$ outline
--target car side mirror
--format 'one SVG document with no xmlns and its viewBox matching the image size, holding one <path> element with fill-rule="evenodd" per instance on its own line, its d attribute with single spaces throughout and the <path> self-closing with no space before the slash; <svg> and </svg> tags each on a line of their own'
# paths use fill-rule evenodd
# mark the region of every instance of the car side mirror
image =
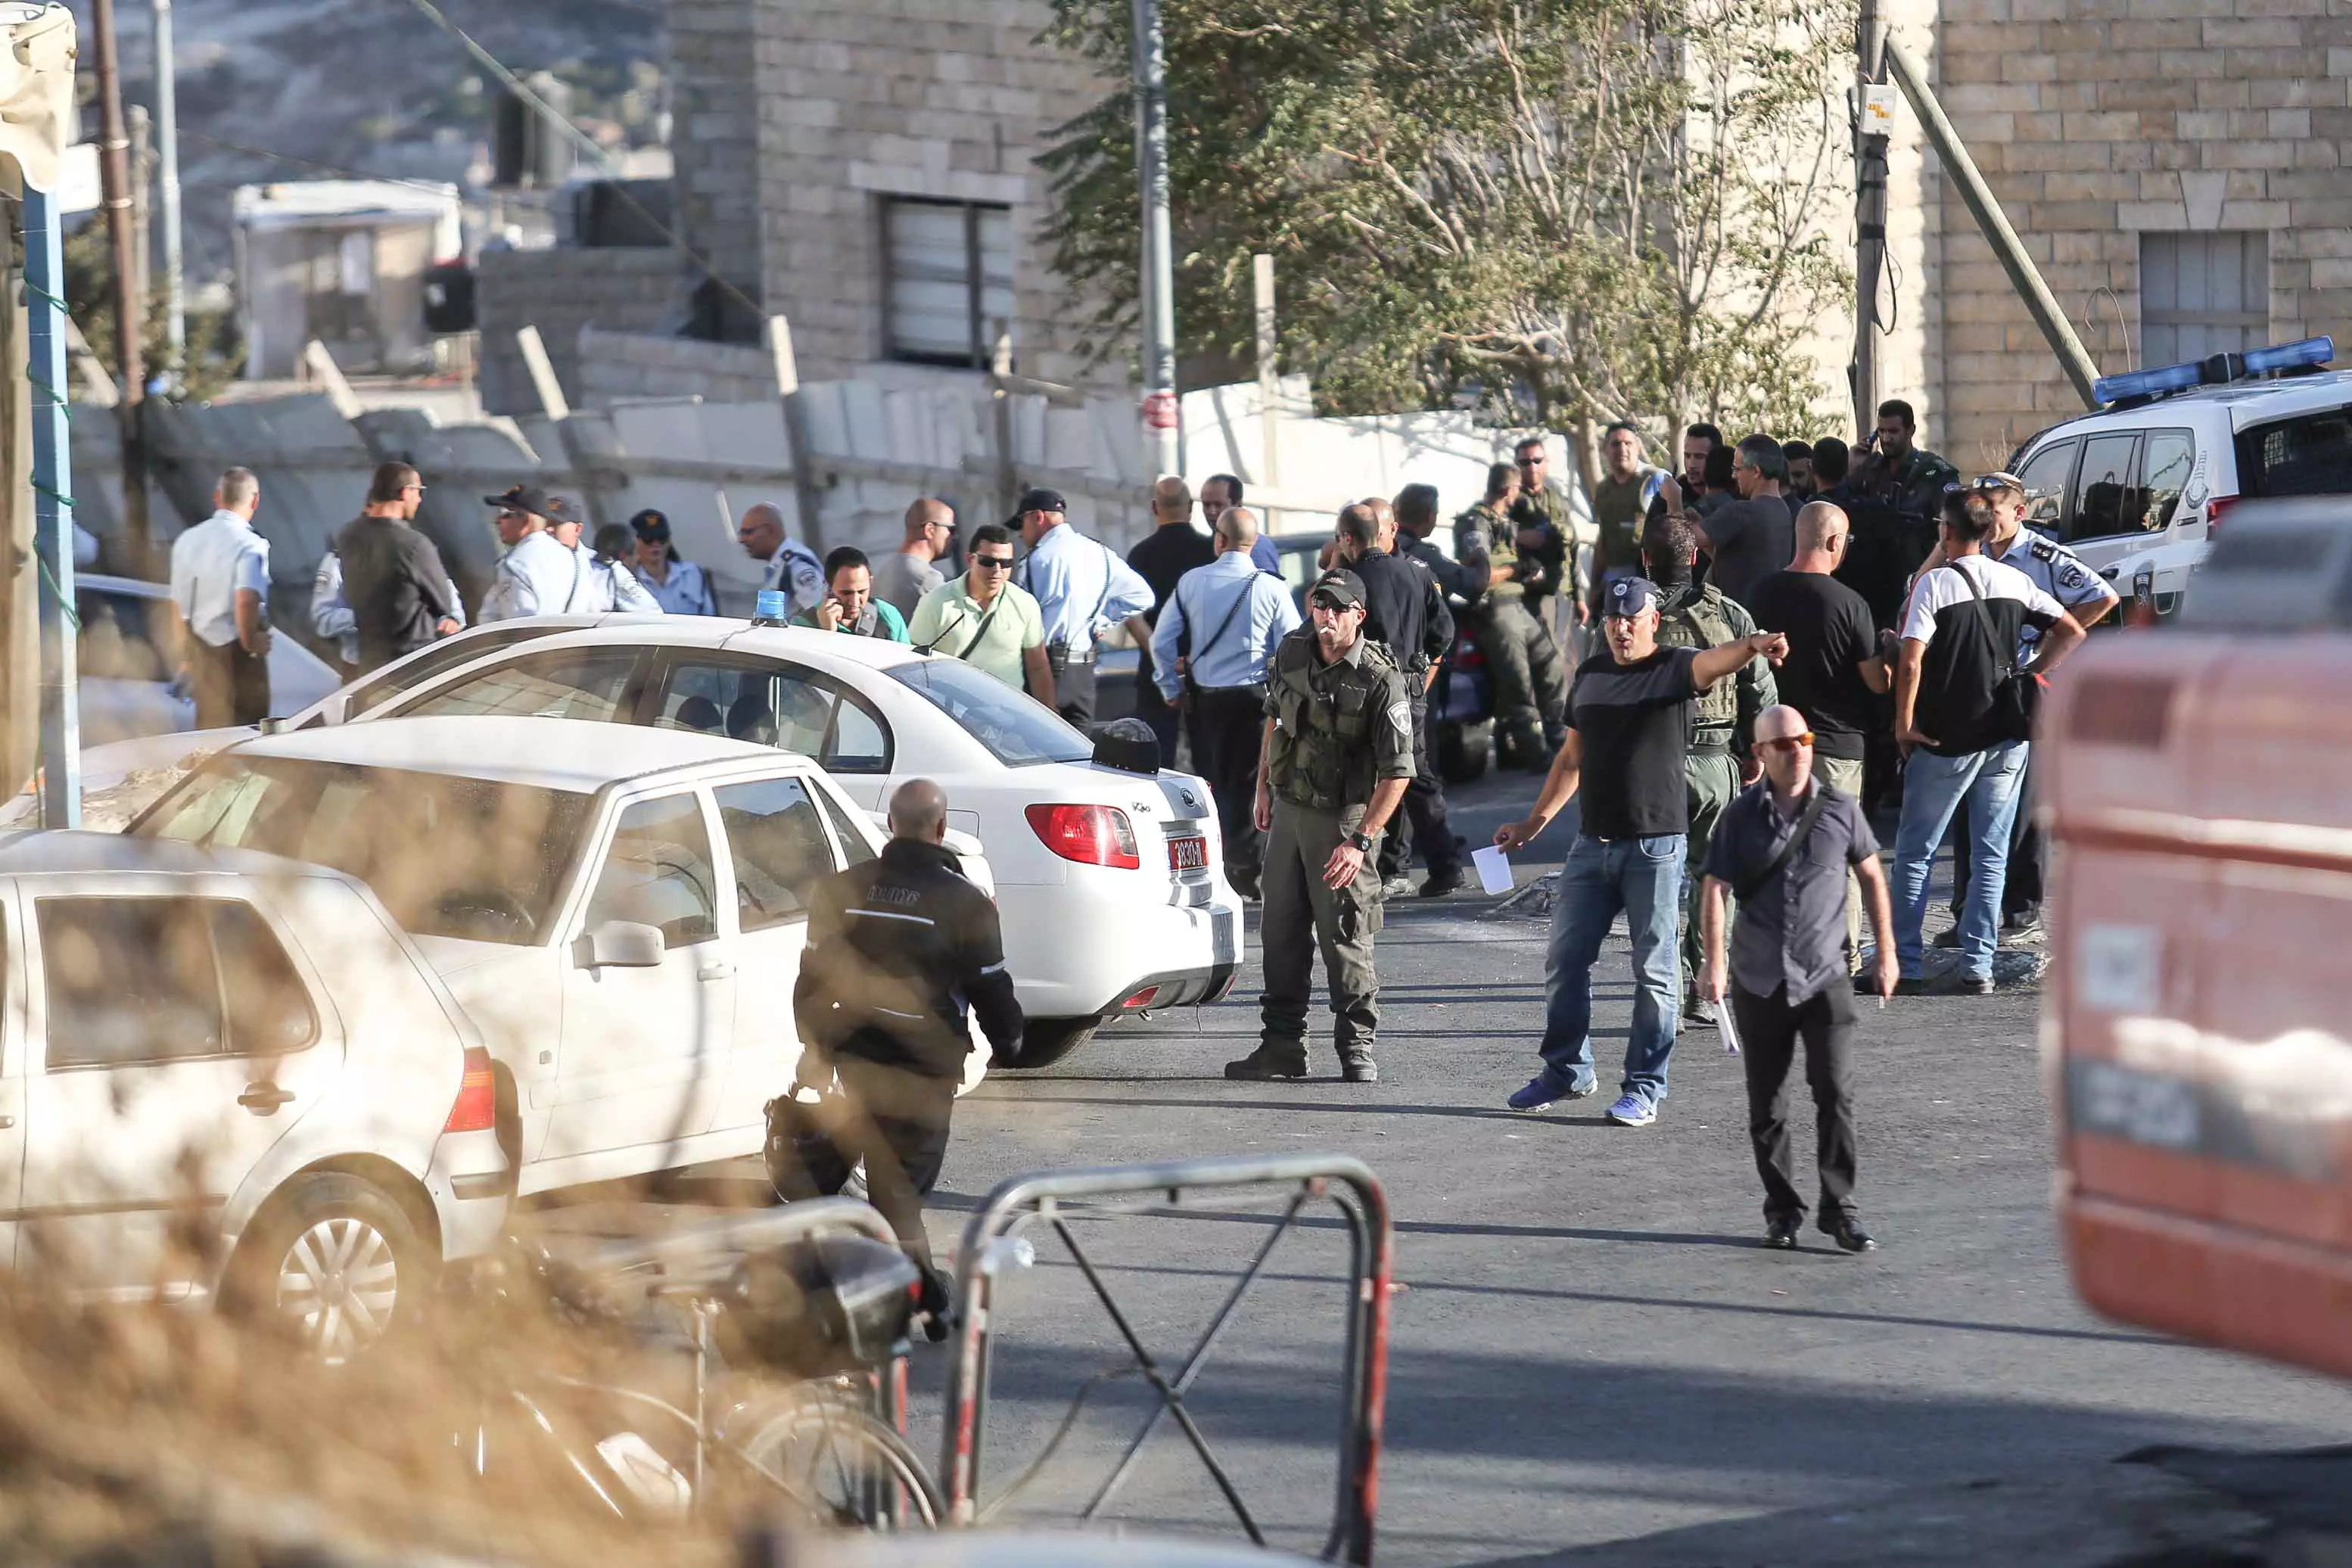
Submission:
<svg viewBox="0 0 2352 1568">
<path fill-rule="evenodd" d="M 584 938 L 583 967 L 651 968 L 660 966 L 666 954 L 666 940 L 661 931 L 655 926 L 633 921 L 613 921 L 601 925 Z"/>
</svg>

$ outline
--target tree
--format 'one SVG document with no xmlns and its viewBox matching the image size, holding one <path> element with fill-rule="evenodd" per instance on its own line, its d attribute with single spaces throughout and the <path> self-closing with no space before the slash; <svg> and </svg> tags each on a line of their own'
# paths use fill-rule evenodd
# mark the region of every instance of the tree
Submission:
<svg viewBox="0 0 2352 1568">
<path fill-rule="evenodd" d="M 186 343 L 185 364 L 174 364 L 168 342 L 166 290 L 159 279 L 150 289 L 147 302 L 143 360 L 149 379 L 173 377 L 177 398 L 201 402 L 217 394 L 236 378 L 243 363 L 243 349 L 236 343 L 235 321 L 228 310 L 190 307 L 185 310 Z M 61 255 L 68 311 L 98 362 L 112 374 L 119 370 L 114 258 L 104 221 L 100 216 L 66 236 Z"/>
<path fill-rule="evenodd" d="M 1251 252 L 1274 251 L 1284 279 L 1284 360 L 1312 369 L 1326 405 L 1360 413 L 1444 405 L 1472 393 L 1497 418 L 1560 425 L 1628 416 L 1790 427 L 1812 413 L 1826 389 L 1801 344 L 1814 320 L 1851 286 L 1822 227 L 1843 228 L 1823 184 L 1846 132 L 1839 81 L 1854 16 L 1845 0 L 1165 0 L 1179 328 L 1184 351 L 1246 360 L 1252 337 Z M 1046 232 L 1062 275 L 1089 283 L 1089 352 L 1108 360 L 1134 340 L 1137 247 L 1132 100 L 1123 88 L 1063 128 L 1044 160 L 1056 197 Z M 1053 38 L 1123 80 L 1129 55 L 1128 0 L 1057 0 Z"/>
</svg>

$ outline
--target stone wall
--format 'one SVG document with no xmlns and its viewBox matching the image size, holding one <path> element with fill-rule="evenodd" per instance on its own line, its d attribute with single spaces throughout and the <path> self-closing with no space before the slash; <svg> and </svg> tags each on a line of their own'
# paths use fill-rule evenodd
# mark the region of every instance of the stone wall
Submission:
<svg viewBox="0 0 2352 1568">
<path fill-rule="evenodd" d="M 760 160 L 763 109 L 753 38 L 778 5 L 759 0 L 669 0 L 667 20 L 669 60 L 674 92 L 672 141 L 677 211 L 686 243 L 716 274 L 751 301 L 746 313 L 756 317 L 762 293 L 764 262 Z"/>
<path fill-rule="evenodd" d="M 593 326 L 581 329 L 575 349 L 582 406 L 607 409 L 619 401 L 697 397 L 714 403 L 751 403 L 778 395 L 774 363 L 766 349 L 686 339 L 617 332 Z"/>
<path fill-rule="evenodd" d="M 2152 232 L 2257 230 L 2270 234 L 2270 342 L 2329 331 L 2352 345 L 2352 190 L 2342 169 L 2352 137 L 2352 20 L 2339 0 L 1941 0 L 1939 95 L 2007 213 L 2103 371 L 2126 370 L 2142 340 L 2139 286 L 2140 235 Z M 1942 448 L 1965 469 L 2081 405 L 1955 194 L 1942 196 L 1945 391 L 1953 427 Z"/>
<path fill-rule="evenodd" d="M 616 247 L 581 249 L 485 250 L 478 262 L 478 303 L 481 344 L 478 384 L 483 408 L 492 414 L 538 413 L 539 404 L 515 340 L 523 326 L 538 326 L 568 400 L 583 399 L 577 347 L 583 327 L 651 333 L 676 324 L 681 314 L 683 263 L 668 249 Z"/>
</svg>

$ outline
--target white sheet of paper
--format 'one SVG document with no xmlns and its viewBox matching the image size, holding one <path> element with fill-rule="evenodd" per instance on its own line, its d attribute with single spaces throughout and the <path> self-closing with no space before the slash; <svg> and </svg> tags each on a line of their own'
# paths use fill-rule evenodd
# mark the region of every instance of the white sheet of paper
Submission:
<svg viewBox="0 0 2352 1568">
<path fill-rule="evenodd" d="M 1741 1053 L 1732 1007 L 1727 995 L 1716 1005 L 1717 1020 L 1727 1055 L 1737 1056 Z"/>
<path fill-rule="evenodd" d="M 1473 859 L 1484 891 L 1490 896 L 1510 892 L 1514 886 L 1514 878 L 1507 852 L 1498 846 L 1486 846 L 1475 850 Z"/>
</svg>

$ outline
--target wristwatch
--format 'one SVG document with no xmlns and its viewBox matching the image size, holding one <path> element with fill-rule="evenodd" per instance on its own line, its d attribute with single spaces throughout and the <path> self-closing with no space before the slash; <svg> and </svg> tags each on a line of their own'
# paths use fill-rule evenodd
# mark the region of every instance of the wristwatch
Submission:
<svg viewBox="0 0 2352 1568">
<path fill-rule="evenodd" d="M 1349 836 L 1348 842 L 1360 853 L 1368 855 L 1371 853 L 1374 847 L 1374 839 L 1371 835 L 1358 830 Z"/>
</svg>

